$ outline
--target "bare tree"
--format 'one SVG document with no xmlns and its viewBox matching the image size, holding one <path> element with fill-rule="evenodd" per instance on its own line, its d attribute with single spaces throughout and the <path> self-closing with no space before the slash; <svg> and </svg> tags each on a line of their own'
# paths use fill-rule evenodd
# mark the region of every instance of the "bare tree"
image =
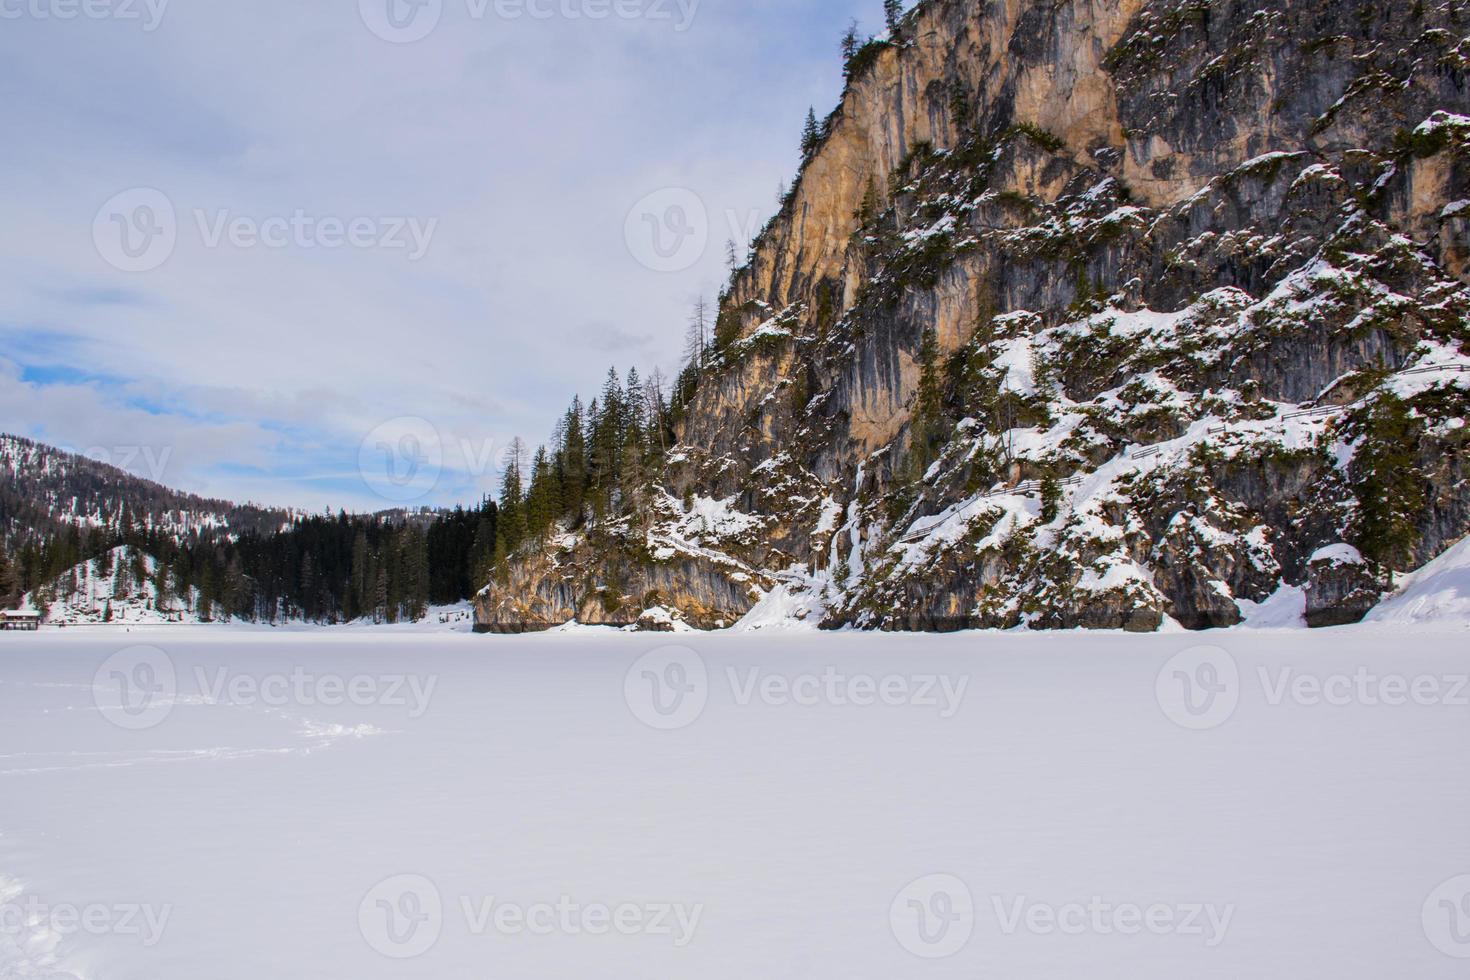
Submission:
<svg viewBox="0 0 1470 980">
<path fill-rule="evenodd" d="M 507 476 L 513 474 L 518 484 L 523 487 L 525 482 L 524 478 L 527 464 L 527 448 L 525 442 L 518 436 L 511 440 L 504 455 L 503 464 Z"/>
<path fill-rule="evenodd" d="M 645 406 L 645 414 L 651 427 L 657 431 L 660 451 L 667 451 L 666 436 L 667 427 L 666 412 L 666 380 L 660 369 L 656 366 L 645 383 L 643 394 Z"/>
<path fill-rule="evenodd" d="M 707 302 L 702 295 L 697 300 L 693 309 L 686 334 L 685 352 L 688 363 L 698 368 L 703 368 L 705 354 L 709 340 L 709 311 Z"/>
</svg>

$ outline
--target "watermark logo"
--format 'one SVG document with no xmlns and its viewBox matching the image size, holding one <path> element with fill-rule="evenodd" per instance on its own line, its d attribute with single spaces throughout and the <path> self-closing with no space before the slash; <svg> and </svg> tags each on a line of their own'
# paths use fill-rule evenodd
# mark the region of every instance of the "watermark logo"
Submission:
<svg viewBox="0 0 1470 980">
<path fill-rule="evenodd" d="M 403 44 L 413 43 L 425 39 L 437 26 L 443 14 L 443 0 L 359 0 L 359 12 L 363 22 L 371 32 L 381 39 L 390 43 Z"/>
<path fill-rule="evenodd" d="M 144 33 L 152 33 L 160 27 L 170 0 L 0 0 L 0 20 L 71 21 L 81 19 L 94 21 L 111 20 L 123 22 L 140 22 Z"/>
<path fill-rule="evenodd" d="M 701 716 L 717 692 L 735 707 L 745 708 L 758 704 L 777 709 L 824 708 L 851 709 L 918 709 L 931 711 L 945 721 L 959 713 L 970 685 L 970 676 L 919 673 L 878 675 L 846 672 L 830 665 L 818 672 L 780 673 L 757 667 L 726 667 L 723 674 L 728 693 L 716 683 L 699 654 L 685 647 L 663 647 L 640 658 L 624 678 L 624 698 L 635 716 L 653 729 L 674 730 L 687 727 Z"/>
<path fill-rule="evenodd" d="M 407 503 L 422 499 L 436 489 L 443 467 L 444 453 L 441 438 L 435 426 L 425 419 L 416 417 L 400 417 L 384 423 L 370 432 L 361 444 L 359 455 L 359 471 L 366 485 L 378 496 L 390 502 Z"/>
<path fill-rule="evenodd" d="M 698 194 L 683 188 L 666 188 L 647 195 L 631 208 L 625 222 L 625 241 L 630 254 L 644 267 L 656 272 L 670 273 L 688 270 L 701 260 L 708 245 L 710 228 L 707 209 Z"/>
<path fill-rule="evenodd" d="M 162 266 L 173 254 L 178 239 L 178 223 L 173 203 L 163 192 L 150 188 L 134 188 L 122 192 L 109 199 L 98 211 L 93 223 L 93 240 L 99 255 L 109 264 L 123 272 L 138 273 L 153 271 Z"/>
<path fill-rule="evenodd" d="M 636 718 L 651 728 L 668 731 L 687 727 L 699 719 L 707 706 L 709 694 L 709 680 L 707 667 L 700 655 L 688 647 L 670 646 L 652 651 L 638 659 L 626 674 L 624 685 L 625 701 Z"/>
<path fill-rule="evenodd" d="M 916 879 L 900 891 L 892 901 L 889 912 L 891 929 L 899 944 L 910 953 L 923 959 L 940 959 L 950 957 L 961 951 L 970 941 L 975 926 L 975 912 L 972 894 L 965 883 L 953 875 L 935 874 Z"/>
<path fill-rule="evenodd" d="M 1176 724 L 1186 729 L 1201 731 L 1218 728 L 1231 719 L 1239 705 L 1241 688 L 1238 664 L 1228 652 L 1218 647 L 1195 647 L 1181 652 L 1170 659 L 1156 677 L 1156 698 L 1165 715 Z"/>
<path fill-rule="evenodd" d="M 1422 912 L 1422 922 L 1425 936 L 1438 951 L 1451 958 L 1470 959 L 1470 875 L 1461 875 L 1445 882 L 1433 891 L 1425 901 Z"/>
<path fill-rule="evenodd" d="M 521 902 L 494 895 L 463 895 L 449 905 L 434 882 L 422 875 L 398 875 L 380 882 L 366 894 L 358 906 L 359 931 L 371 949 L 388 958 L 403 960 L 423 956 L 436 946 L 448 928 L 461 929 L 471 937 L 622 936 L 645 936 L 666 939 L 676 948 L 684 948 L 694 941 L 704 914 L 704 905 L 668 902 L 580 902 L 565 893 L 554 900 Z"/>
<path fill-rule="evenodd" d="M 160 725 L 172 712 L 178 692 L 177 675 L 173 660 L 163 650 L 147 646 L 137 646 L 122 650 L 109 657 L 96 672 L 93 683 L 94 703 L 108 721 L 121 728 L 132 731 L 140 731 Z"/>
<path fill-rule="evenodd" d="M 399 875 L 382 881 L 366 894 L 359 905 L 358 916 L 359 929 L 365 941 L 375 952 L 392 959 L 412 959 L 428 953 L 440 940 L 444 924 L 443 901 L 438 888 L 427 878 L 417 875 Z"/>
</svg>

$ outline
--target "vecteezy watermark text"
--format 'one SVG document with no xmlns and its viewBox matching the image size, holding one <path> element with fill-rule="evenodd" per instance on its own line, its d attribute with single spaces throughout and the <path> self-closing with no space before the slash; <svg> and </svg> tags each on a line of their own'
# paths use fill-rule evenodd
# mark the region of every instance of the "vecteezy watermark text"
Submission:
<svg viewBox="0 0 1470 980">
<path fill-rule="evenodd" d="M 438 677 L 401 674 L 344 676 L 311 672 L 299 667 L 288 673 L 277 673 L 260 676 L 233 673 L 227 666 L 210 671 L 195 666 L 194 675 L 198 689 L 209 703 L 242 706 L 263 705 L 269 707 L 366 707 L 375 706 L 403 708 L 409 720 L 417 720 L 427 712 L 438 683 Z"/>
<path fill-rule="evenodd" d="M 411 721 L 421 718 L 428 710 L 438 685 L 438 676 L 393 673 L 348 675 L 308 671 L 300 666 L 289 671 L 258 674 L 237 673 L 224 666 L 211 670 L 197 665 L 192 672 L 195 690 L 185 692 L 173 658 L 157 647 L 135 646 L 116 652 L 97 669 L 93 682 L 94 703 L 106 719 L 119 727 L 130 730 L 143 730 L 155 727 L 167 719 L 182 699 L 191 704 L 278 708 L 293 707 L 383 707 L 402 711 Z"/>
<path fill-rule="evenodd" d="M 940 719 L 952 719 L 960 710 L 969 686 L 970 677 L 925 673 L 893 673 L 881 675 L 847 671 L 831 665 L 819 671 L 782 673 L 758 667 L 727 667 L 723 674 L 731 704 L 743 708 L 757 703 L 776 708 L 917 709 L 934 712 Z M 665 646 L 643 655 L 631 666 L 624 678 L 624 698 L 635 718 L 660 731 L 688 727 L 700 718 L 712 697 L 711 675 L 704 660 L 695 650 L 680 646 Z"/>
<path fill-rule="evenodd" d="M 1292 665 L 1261 665 L 1252 673 L 1243 673 L 1233 655 L 1218 647 L 1192 647 L 1172 657 L 1156 677 L 1156 698 L 1165 715 L 1181 727 L 1200 731 L 1220 728 L 1233 717 L 1245 695 L 1252 692 L 1252 681 L 1266 707 L 1333 708 L 1470 708 L 1470 675 L 1457 673 L 1419 673 L 1385 672 L 1366 665 L 1338 671 L 1304 671 Z"/>
<path fill-rule="evenodd" d="M 890 674 L 879 676 L 861 673 L 847 674 L 830 665 L 820 673 L 779 674 L 752 667 L 742 671 L 730 666 L 725 672 L 736 704 L 746 706 L 757 700 L 772 707 L 796 706 L 871 707 L 876 706 L 929 708 L 935 710 L 940 718 L 951 719 L 960 709 L 971 678 L 934 674 Z"/>
<path fill-rule="evenodd" d="M 1258 668 L 1258 676 L 1268 704 L 1276 706 L 1289 702 L 1306 707 L 1344 707 L 1352 705 L 1397 707 L 1410 706 L 1470 707 L 1470 675 L 1408 675 L 1392 673 L 1383 674 L 1363 666 L 1350 673 L 1306 674 L 1289 667 L 1270 669 L 1265 666 Z"/>
<path fill-rule="evenodd" d="M 151 446 L 121 445 L 112 447 L 94 446 L 83 449 L 67 446 L 59 447 L 62 452 L 76 455 L 138 475 L 145 476 L 154 482 L 162 483 L 173 454 L 173 446 L 155 447 Z"/>
<path fill-rule="evenodd" d="M 1032 901 L 1026 896 L 1005 897 L 991 896 L 991 904 L 1002 933 L 1009 936 L 1023 931 L 1036 935 L 1113 935 L 1134 936 L 1144 934 L 1201 939 L 1206 948 L 1215 948 L 1225 941 L 1236 912 L 1234 904 L 1193 903 L 1173 904 L 1157 902 L 1145 905 L 1129 902 L 1112 902 L 1095 895 L 1087 901 L 1056 904 Z"/>
<path fill-rule="evenodd" d="M 143 904 L 49 904 L 34 894 L 0 904 L 0 936 L 13 938 L 33 935 L 39 931 L 65 937 L 81 934 L 94 937 L 113 936 L 136 938 L 143 947 L 151 948 L 161 941 L 173 911 L 172 905 L 155 906 Z"/>
<path fill-rule="evenodd" d="M 122 22 L 140 22 L 142 31 L 150 33 L 156 31 L 162 22 L 170 0 L 0 0 L 0 20 L 73 21 L 78 19 L 96 21 L 110 20 Z"/>
<path fill-rule="evenodd" d="M 418 262 L 428 253 L 440 219 L 400 215 L 367 215 L 345 216 L 313 213 L 301 207 L 288 213 L 261 216 L 238 214 L 227 208 L 191 210 L 192 222 L 181 222 L 171 197 L 154 188 L 133 188 L 113 196 L 99 209 L 93 223 L 93 241 L 101 258 L 123 272 L 147 272 L 161 267 L 174 254 L 181 234 L 192 232 L 203 249 L 331 250 L 352 249 L 403 253 L 409 262 Z"/>
<path fill-rule="evenodd" d="M 704 914 L 704 905 L 675 902 L 585 902 L 564 894 L 548 900 L 520 901 L 493 895 L 463 895 L 448 903 L 432 880 L 420 875 L 396 875 L 375 885 L 363 898 L 358 909 L 359 929 L 370 948 L 392 959 L 409 959 L 425 954 L 436 945 L 456 915 L 459 926 L 472 937 L 505 936 L 649 936 L 666 941 L 681 949 L 694 941 Z"/>
<path fill-rule="evenodd" d="M 1095 895 L 1086 900 L 1054 903 L 1033 900 L 1025 895 L 991 894 L 987 904 L 1001 935 L 1010 936 L 1025 933 L 1040 936 L 1138 936 L 1177 937 L 1199 941 L 1207 948 L 1216 948 L 1226 940 L 1237 910 L 1234 904 L 1111 901 Z M 980 910 L 966 881 L 951 874 L 931 874 L 912 881 L 896 894 L 889 907 L 890 928 L 901 947 L 923 959 L 939 959 L 955 955 L 972 940 Z"/>
<path fill-rule="evenodd" d="M 579 21 L 632 20 L 670 23 L 678 34 L 689 31 L 702 0 L 462 0 L 465 16 L 476 22 L 492 18 L 504 21 L 534 20 L 545 21 L 556 19 Z M 435 31 L 444 15 L 447 0 L 359 0 L 359 13 L 363 23 L 374 35 L 390 43 L 407 44 L 422 40 Z"/>
</svg>

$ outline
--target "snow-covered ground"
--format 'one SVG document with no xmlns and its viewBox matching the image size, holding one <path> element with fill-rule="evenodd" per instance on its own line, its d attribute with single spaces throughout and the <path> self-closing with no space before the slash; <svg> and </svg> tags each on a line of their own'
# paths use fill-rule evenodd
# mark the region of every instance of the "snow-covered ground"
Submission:
<svg viewBox="0 0 1470 980">
<path fill-rule="evenodd" d="M 1389 598 L 1370 614 L 1368 621 L 1378 623 L 1464 623 L 1470 626 L 1470 538 L 1464 539 L 1433 562 L 1406 578 L 1397 594 Z"/>
<path fill-rule="evenodd" d="M 200 627 L 0 636 L 0 977 L 105 980 L 652 977 L 1223 978 L 1463 978 L 1470 949 L 1470 781 L 1464 779 L 1470 666 L 1464 631 L 1383 624 L 1333 631 L 1243 630 L 1203 635 L 1044 634 L 663 636 L 581 632 L 516 638 L 336 630 L 265 635 Z"/>
<path fill-rule="evenodd" d="M 154 557 L 129 546 L 119 546 L 98 559 L 81 563 L 49 585 L 43 599 L 34 593 L 24 596 L 20 606 L 30 609 L 45 608 L 47 622 L 73 625 L 122 625 L 199 624 L 201 620 L 197 612 L 198 590 L 190 587 L 186 594 L 160 593 L 160 565 Z"/>
</svg>

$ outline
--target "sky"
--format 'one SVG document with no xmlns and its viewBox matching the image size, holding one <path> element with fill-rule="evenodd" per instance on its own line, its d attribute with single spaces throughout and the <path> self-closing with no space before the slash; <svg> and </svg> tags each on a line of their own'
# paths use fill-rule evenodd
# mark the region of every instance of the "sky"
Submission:
<svg viewBox="0 0 1470 980">
<path fill-rule="evenodd" d="M 778 187 L 796 171 L 800 130 L 809 105 L 825 115 L 842 90 L 837 41 L 852 16 L 876 33 L 882 13 L 876 0 L 0 0 L 0 254 L 0 429 L 73 450 L 191 493 L 310 510 L 470 504 L 494 488 L 509 439 L 543 442 L 574 393 L 596 394 L 609 366 L 676 372 L 690 306 L 724 284 L 724 241 L 749 239 L 775 211 Z"/>
</svg>

